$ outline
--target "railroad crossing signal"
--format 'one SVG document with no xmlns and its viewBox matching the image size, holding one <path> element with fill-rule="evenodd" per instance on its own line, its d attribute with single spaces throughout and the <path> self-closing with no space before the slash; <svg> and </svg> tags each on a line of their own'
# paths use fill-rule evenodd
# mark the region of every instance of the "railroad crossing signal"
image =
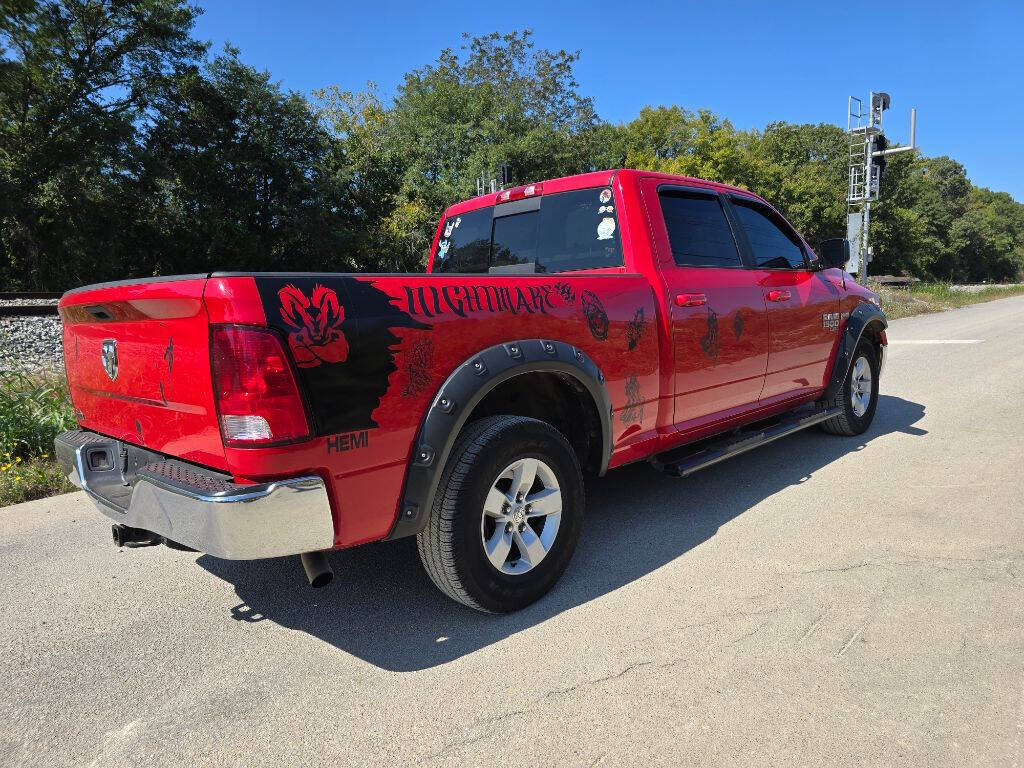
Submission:
<svg viewBox="0 0 1024 768">
<path fill-rule="evenodd" d="M 489 171 L 487 171 L 476 178 L 477 196 L 490 192 L 493 193 L 513 185 L 512 169 L 509 163 L 503 162 L 498 164 L 498 172 L 496 176 Z"/>
<path fill-rule="evenodd" d="M 848 100 L 847 132 L 849 139 L 849 163 L 847 235 L 851 245 L 851 257 L 846 270 L 858 276 L 858 282 L 866 283 L 871 251 L 868 238 L 871 202 L 878 200 L 888 155 L 916 150 L 916 109 L 910 109 L 910 145 L 890 149 L 883 131 L 883 114 L 890 106 L 890 94 L 872 92 L 869 96 L 867 109 L 859 98 L 851 96 Z"/>
</svg>

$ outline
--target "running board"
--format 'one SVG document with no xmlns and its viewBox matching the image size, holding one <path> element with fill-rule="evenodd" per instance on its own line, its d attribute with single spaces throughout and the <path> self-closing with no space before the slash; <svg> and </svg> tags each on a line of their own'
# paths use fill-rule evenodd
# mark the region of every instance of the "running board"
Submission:
<svg viewBox="0 0 1024 768">
<path fill-rule="evenodd" d="M 710 466 L 832 418 L 842 413 L 842 408 L 792 412 L 762 427 L 737 433 L 731 433 L 710 443 L 706 442 L 695 451 L 689 446 L 652 457 L 650 463 L 658 470 L 675 477 L 684 477 Z"/>
</svg>

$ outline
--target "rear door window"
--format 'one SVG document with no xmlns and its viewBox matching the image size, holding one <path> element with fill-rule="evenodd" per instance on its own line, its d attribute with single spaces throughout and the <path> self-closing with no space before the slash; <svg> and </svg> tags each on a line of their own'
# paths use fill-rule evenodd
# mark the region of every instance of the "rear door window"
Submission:
<svg viewBox="0 0 1024 768">
<path fill-rule="evenodd" d="M 624 263 L 617 217 L 610 188 L 595 188 L 541 196 L 538 210 L 494 217 L 495 208 L 489 207 L 446 219 L 434 258 L 434 272 L 511 273 L 552 273 L 620 266 Z"/>
<path fill-rule="evenodd" d="M 757 267 L 761 269 L 806 269 L 803 246 L 795 232 L 770 209 L 758 202 L 733 197 L 733 208 L 749 242 Z"/>
<path fill-rule="evenodd" d="M 451 217 L 445 220 L 435 256 L 433 268 L 434 272 L 477 273 L 487 272 L 490 252 L 491 238 L 492 208 L 484 208 Z"/>
<path fill-rule="evenodd" d="M 718 267 L 742 267 L 742 262 L 718 194 L 668 189 L 659 191 L 659 198 L 674 261 L 679 266 Z"/>
<path fill-rule="evenodd" d="M 494 219 L 490 263 L 490 272 L 534 272 L 537 259 L 539 211 L 531 211 Z"/>
<path fill-rule="evenodd" d="M 566 192 L 543 197 L 540 212 L 539 238 L 537 271 L 550 273 L 603 268 L 624 265 L 617 216 L 610 188 L 605 187 Z"/>
</svg>

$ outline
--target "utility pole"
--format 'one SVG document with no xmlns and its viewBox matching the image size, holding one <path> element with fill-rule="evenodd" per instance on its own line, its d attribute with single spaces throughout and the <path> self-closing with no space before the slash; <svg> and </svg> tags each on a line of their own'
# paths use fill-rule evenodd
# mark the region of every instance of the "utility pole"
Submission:
<svg viewBox="0 0 1024 768">
<path fill-rule="evenodd" d="M 847 233 L 851 246 L 851 257 L 846 270 L 857 275 L 858 283 L 867 283 L 869 261 L 872 257 L 869 238 L 871 202 L 878 201 L 887 155 L 916 150 L 916 109 L 910 109 L 910 146 L 889 149 L 882 125 L 883 112 L 890 107 L 890 94 L 872 92 L 869 96 L 867 112 L 860 98 L 850 96 L 848 100 L 847 132 L 849 139 L 849 167 Z"/>
</svg>

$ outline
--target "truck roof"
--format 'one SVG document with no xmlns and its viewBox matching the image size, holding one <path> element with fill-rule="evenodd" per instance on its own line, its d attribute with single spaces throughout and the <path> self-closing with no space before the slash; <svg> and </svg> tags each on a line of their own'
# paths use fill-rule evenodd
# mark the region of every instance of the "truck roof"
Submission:
<svg viewBox="0 0 1024 768">
<path fill-rule="evenodd" d="M 549 194 L 610 185 L 616 177 L 645 178 L 659 178 L 671 182 L 706 186 L 726 192 L 739 192 L 759 199 L 763 199 L 749 190 L 718 182 L 680 175 L 642 170 L 621 168 L 596 171 L 551 179 L 538 180 L 528 184 L 518 185 L 512 189 L 519 189 L 536 184 L 542 185 L 544 194 Z M 498 192 L 490 192 L 454 204 L 445 209 L 444 215 L 448 216 L 467 212 L 495 204 Z"/>
</svg>

